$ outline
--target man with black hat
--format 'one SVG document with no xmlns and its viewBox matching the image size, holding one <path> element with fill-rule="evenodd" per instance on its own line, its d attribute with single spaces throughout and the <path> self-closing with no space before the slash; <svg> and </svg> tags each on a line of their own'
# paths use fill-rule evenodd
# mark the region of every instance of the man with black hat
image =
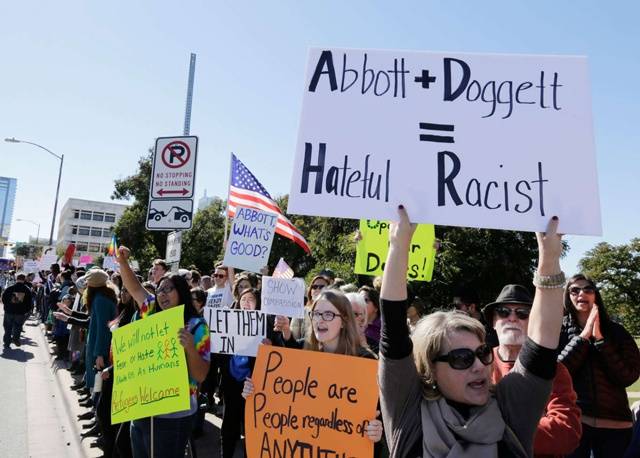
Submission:
<svg viewBox="0 0 640 458">
<path fill-rule="evenodd" d="M 3 338 L 4 348 L 9 348 L 12 341 L 16 346 L 20 346 L 20 334 L 28 312 L 30 311 L 32 303 L 32 296 L 31 289 L 25 283 L 26 277 L 24 273 L 18 273 L 16 276 L 16 283 L 5 290 L 2 295 L 2 301 L 4 305 L 4 317 L 3 321 L 4 333 Z"/>
<path fill-rule="evenodd" d="M 578 446 L 582 431 L 579 408 L 576 403 L 577 396 L 573 388 L 571 376 L 568 371 L 562 364 L 558 363 L 550 397 L 543 416 L 539 422 L 534 441 L 534 455 L 538 457 L 543 456 L 563 456 L 569 454 Z M 496 331 L 499 344 L 494 350 L 493 382 L 496 383 L 509 373 L 513 367 L 520 351 L 527 338 L 528 321 L 533 299 L 526 287 L 519 285 L 505 285 L 495 302 L 486 305 L 483 310 L 484 318 Z"/>
</svg>

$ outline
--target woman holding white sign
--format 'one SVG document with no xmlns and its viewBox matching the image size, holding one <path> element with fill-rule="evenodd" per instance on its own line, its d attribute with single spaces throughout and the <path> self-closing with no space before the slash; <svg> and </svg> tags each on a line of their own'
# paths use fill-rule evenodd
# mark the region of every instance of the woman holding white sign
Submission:
<svg viewBox="0 0 640 458">
<path fill-rule="evenodd" d="M 169 458 L 182 457 L 192 430 L 197 408 L 197 384 L 202 382 L 208 373 L 210 357 L 210 340 L 208 326 L 193 305 L 190 290 L 190 286 L 185 278 L 177 274 L 167 273 L 158 280 L 155 296 L 148 293 L 135 275 L 128 263 L 129 249 L 121 246 L 118 250 L 117 257 L 124 286 L 138 305 L 137 318 L 144 318 L 154 313 L 184 304 L 184 319 L 185 327 L 181 329 L 178 335 L 179 342 L 184 348 L 188 370 L 190 394 L 190 409 L 183 411 L 154 417 L 153 426 L 153 444 L 151 444 L 151 429 L 149 417 L 131 421 L 131 443 L 134 458 L 150 458 L 150 452 L 153 448 L 153 458 L 165 457 Z"/>
<path fill-rule="evenodd" d="M 399 223 L 392 225 L 389 233 L 390 245 L 382 286 L 382 325 L 379 374 L 382 410 L 391 457 L 461 457 L 532 456 L 534 434 L 550 392 L 556 366 L 556 357 L 563 312 L 562 297 L 565 279 L 558 263 L 562 249 L 561 238 L 556 232 L 558 220 L 555 216 L 549 224 L 546 233 L 538 233 L 539 261 L 533 280 L 536 292 L 529 319 L 528 338 L 511 372 L 494 387 L 490 384 L 493 356 L 491 348 L 485 344 L 485 329 L 477 320 L 456 312 L 436 312 L 419 321 L 411 338 L 406 321 L 407 296 L 406 279 L 410 241 L 415 228 L 410 222 L 405 208 L 399 205 Z"/>
</svg>

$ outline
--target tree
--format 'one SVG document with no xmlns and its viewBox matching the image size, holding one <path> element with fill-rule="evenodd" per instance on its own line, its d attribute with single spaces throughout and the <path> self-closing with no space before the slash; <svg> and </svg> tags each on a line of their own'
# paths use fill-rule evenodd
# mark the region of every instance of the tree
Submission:
<svg viewBox="0 0 640 458">
<path fill-rule="evenodd" d="M 588 251 L 583 259 L 578 263 L 582 272 L 593 279 L 598 285 L 606 307 L 611 316 L 621 322 L 629 332 L 635 335 L 640 334 L 640 238 L 634 238 L 627 244 L 615 246 L 605 242 L 598 243 L 592 250 Z"/>
<path fill-rule="evenodd" d="M 151 175 L 153 150 L 149 150 L 148 154 L 138 160 L 138 169 L 135 174 L 123 179 L 115 180 L 115 190 L 112 195 L 112 199 L 134 200 L 133 204 L 126 209 L 114 229 L 118 241 L 131 249 L 133 257 L 138 260 L 142 269 L 149 267 L 154 259 L 165 257 L 167 231 L 149 231 L 145 229 L 149 194 L 149 186 Z"/>
<path fill-rule="evenodd" d="M 41 245 L 31 244 L 27 243 L 17 242 L 12 248 L 12 253 L 16 256 L 21 256 L 27 259 L 37 259 L 41 257 L 43 250 L 43 246 Z"/>
<path fill-rule="evenodd" d="M 224 213 L 226 206 L 226 202 L 220 199 L 215 199 L 212 204 L 202 210 L 197 212 L 193 221 L 193 225 L 191 229 L 183 233 L 180 264 L 184 266 L 193 264 L 202 272 L 207 274 L 212 271 L 216 261 L 221 260 L 224 255 L 223 247 L 224 227 Z"/>
</svg>

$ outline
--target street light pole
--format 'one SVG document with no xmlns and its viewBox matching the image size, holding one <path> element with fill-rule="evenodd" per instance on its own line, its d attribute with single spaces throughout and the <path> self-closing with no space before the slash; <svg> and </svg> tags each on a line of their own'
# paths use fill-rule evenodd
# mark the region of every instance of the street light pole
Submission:
<svg viewBox="0 0 640 458">
<path fill-rule="evenodd" d="M 54 207 L 53 215 L 50 234 L 49 243 L 50 247 L 53 243 L 53 236 L 58 203 L 59 192 L 61 180 L 61 176 L 64 159 L 64 153 L 60 156 L 54 153 L 48 149 L 43 146 L 36 143 L 31 142 L 17 139 L 12 137 L 13 138 L 5 138 L 5 142 L 16 143 L 22 143 L 29 144 L 35 146 L 44 150 L 53 156 L 60 160 L 60 164 L 58 178 Z"/>
<path fill-rule="evenodd" d="M 40 223 L 33 221 L 25 219 L 19 219 L 19 218 L 15 220 L 21 222 L 27 222 L 33 224 L 37 226 L 37 238 L 36 245 L 39 245 L 40 224 Z"/>
</svg>

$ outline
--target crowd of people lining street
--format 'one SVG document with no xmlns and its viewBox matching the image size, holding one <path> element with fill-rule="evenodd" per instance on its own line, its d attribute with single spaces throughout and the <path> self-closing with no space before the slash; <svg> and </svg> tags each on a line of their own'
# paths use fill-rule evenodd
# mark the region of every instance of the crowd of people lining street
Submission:
<svg viewBox="0 0 640 458">
<path fill-rule="evenodd" d="M 381 416 L 370 420 L 365 434 L 374 444 L 375 456 L 412 457 L 492 457 L 497 456 L 640 457 L 640 424 L 629 405 L 626 389 L 640 377 L 640 353 L 632 336 L 608 314 L 596 284 L 580 273 L 567 279 L 560 268 L 561 238 L 556 232 L 557 219 L 551 219 L 547 232 L 538 234 L 539 262 L 531 285 L 505 285 L 495 301 L 482 306 L 473 291 L 466 291 L 440 310 L 425 315 L 424 302 L 412 294 L 406 280 L 409 245 L 414 228 L 402 207 L 398 207 L 398 222 L 391 227 L 389 252 L 384 275 L 369 285 L 347 284 L 325 268 L 308 283 L 303 320 L 270 315 L 267 344 L 378 360 Z M 78 392 L 80 405 L 91 409 L 77 418 L 88 426 L 82 437 L 92 437 L 107 457 L 150 457 L 151 441 L 149 418 L 111 426 L 110 417 L 113 370 L 110 348 L 112 330 L 162 310 L 184 304 L 184 327 L 177 336 L 187 358 L 191 402 L 189 410 L 154 417 L 154 457 L 182 457 L 189 442 L 196 443 L 202 435 L 205 411 L 221 416 L 220 457 L 231 458 L 242 443 L 245 401 L 255 391 L 251 377 L 255 358 L 211 353 L 209 330 L 202 314 L 209 295 L 223 291 L 231 308 L 260 309 L 261 276 L 217 263 L 210 272 L 182 269 L 172 273 L 165 261 L 157 259 L 147 272 L 134 272 L 128 264 L 129 249 L 118 248 L 119 272 L 54 265 L 38 274 L 3 273 L 0 279 L 4 309 L 4 348 L 19 347 L 22 327 L 30 313 L 39 319 L 48 339 L 55 344 L 56 355 L 78 380 L 70 389 Z"/>
</svg>

